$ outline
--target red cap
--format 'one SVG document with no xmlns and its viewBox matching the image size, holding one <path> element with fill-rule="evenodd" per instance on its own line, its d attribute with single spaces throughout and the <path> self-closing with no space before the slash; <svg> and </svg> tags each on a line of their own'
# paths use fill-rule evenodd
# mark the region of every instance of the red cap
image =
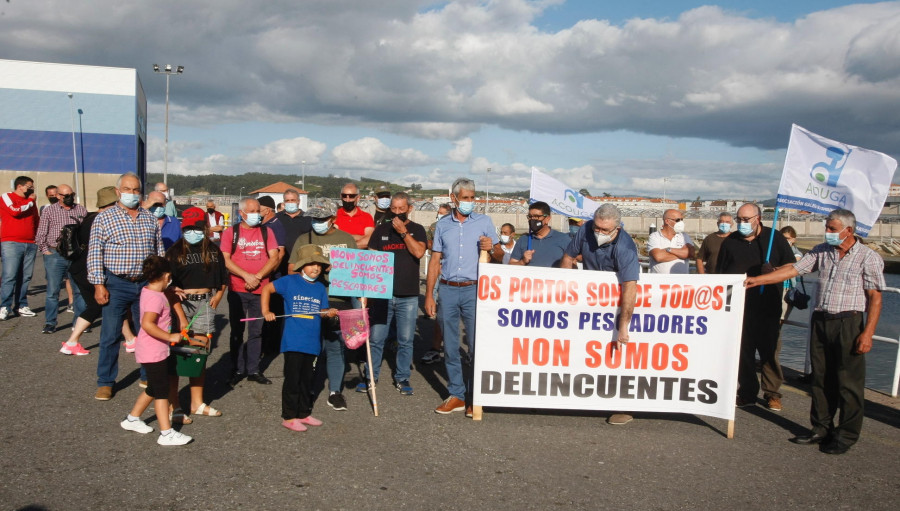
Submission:
<svg viewBox="0 0 900 511">
<path fill-rule="evenodd" d="M 207 223 L 206 213 L 201 209 L 197 207 L 191 207 L 182 212 L 182 229 L 186 229 L 190 228 L 203 230 Z"/>
</svg>

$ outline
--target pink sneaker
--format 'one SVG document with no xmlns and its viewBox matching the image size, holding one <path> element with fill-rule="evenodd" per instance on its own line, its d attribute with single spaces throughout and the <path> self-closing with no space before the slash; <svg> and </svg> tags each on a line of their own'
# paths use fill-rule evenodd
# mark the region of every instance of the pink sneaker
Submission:
<svg viewBox="0 0 900 511">
<path fill-rule="evenodd" d="M 324 423 L 322 421 L 311 416 L 308 416 L 308 417 L 300 419 L 295 419 L 300 422 L 309 426 L 320 426 Z"/>
<path fill-rule="evenodd" d="M 127 341 L 124 343 L 125 347 L 125 351 L 128 353 L 134 353 L 135 351 L 135 345 L 136 341 L 134 340 L 130 340 L 132 341 Z"/>
<path fill-rule="evenodd" d="M 86 349 L 79 343 L 74 346 L 70 346 L 65 342 L 63 342 L 61 347 L 60 352 L 67 355 L 73 355 L 80 356 L 89 355 L 90 351 Z"/>
<path fill-rule="evenodd" d="M 301 423 L 299 419 L 293 419 L 289 420 L 284 420 L 282 423 L 283 426 L 293 431 L 302 432 L 307 430 L 306 426 Z"/>
</svg>

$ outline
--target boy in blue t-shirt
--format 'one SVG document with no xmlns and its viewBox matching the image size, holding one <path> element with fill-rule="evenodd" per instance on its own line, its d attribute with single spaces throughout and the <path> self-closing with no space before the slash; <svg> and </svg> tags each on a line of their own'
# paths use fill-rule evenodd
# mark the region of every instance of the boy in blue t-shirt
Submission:
<svg viewBox="0 0 900 511">
<path fill-rule="evenodd" d="M 338 309 L 328 308 L 327 289 L 317 279 L 330 264 L 316 244 L 301 247 L 296 267 L 300 268 L 299 273 L 288 275 L 269 283 L 261 291 L 261 310 L 266 321 L 274 321 L 276 317 L 270 310 L 269 306 L 272 293 L 278 293 L 284 300 L 286 319 L 281 342 L 281 351 L 284 356 L 284 381 L 282 391 L 282 425 L 293 431 L 305 431 L 308 426 L 320 426 L 323 422 L 311 416 L 312 406 L 311 396 L 315 361 L 321 350 L 321 317 L 335 317 Z"/>
</svg>

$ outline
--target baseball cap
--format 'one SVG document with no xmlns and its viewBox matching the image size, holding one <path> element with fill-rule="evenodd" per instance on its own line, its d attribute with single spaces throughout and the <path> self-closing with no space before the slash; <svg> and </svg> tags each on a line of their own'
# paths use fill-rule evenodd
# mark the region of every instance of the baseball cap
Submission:
<svg viewBox="0 0 900 511">
<path fill-rule="evenodd" d="M 275 209 L 275 204 L 274 199 L 270 196 L 263 196 L 258 199 L 258 201 L 261 207 L 262 206 L 267 207 L 271 209 Z"/>
<path fill-rule="evenodd" d="M 317 219 L 326 219 L 335 215 L 335 207 L 329 202 L 322 201 L 316 204 L 308 209 L 305 216 Z"/>
<path fill-rule="evenodd" d="M 191 207 L 182 212 L 182 229 L 194 229 L 199 228 L 202 230 L 206 225 L 207 221 L 205 212 L 201 209 L 197 207 Z"/>
<path fill-rule="evenodd" d="M 391 191 L 389 187 L 385 184 L 381 184 L 376 187 L 374 191 L 376 196 L 383 195 L 385 195 L 390 196 L 392 192 Z"/>
</svg>

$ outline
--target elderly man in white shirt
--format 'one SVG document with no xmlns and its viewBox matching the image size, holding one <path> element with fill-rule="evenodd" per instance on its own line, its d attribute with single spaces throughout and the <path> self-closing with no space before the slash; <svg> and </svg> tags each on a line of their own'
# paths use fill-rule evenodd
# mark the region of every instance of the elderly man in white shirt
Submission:
<svg viewBox="0 0 900 511">
<path fill-rule="evenodd" d="M 680 210 L 671 209 L 664 211 L 663 220 L 663 227 L 658 231 L 651 234 L 648 241 L 647 250 L 650 257 L 650 273 L 687 274 L 690 268 L 689 261 L 694 258 L 695 249 L 692 240 L 684 231 L 684 216 Z"/>
</svg>

